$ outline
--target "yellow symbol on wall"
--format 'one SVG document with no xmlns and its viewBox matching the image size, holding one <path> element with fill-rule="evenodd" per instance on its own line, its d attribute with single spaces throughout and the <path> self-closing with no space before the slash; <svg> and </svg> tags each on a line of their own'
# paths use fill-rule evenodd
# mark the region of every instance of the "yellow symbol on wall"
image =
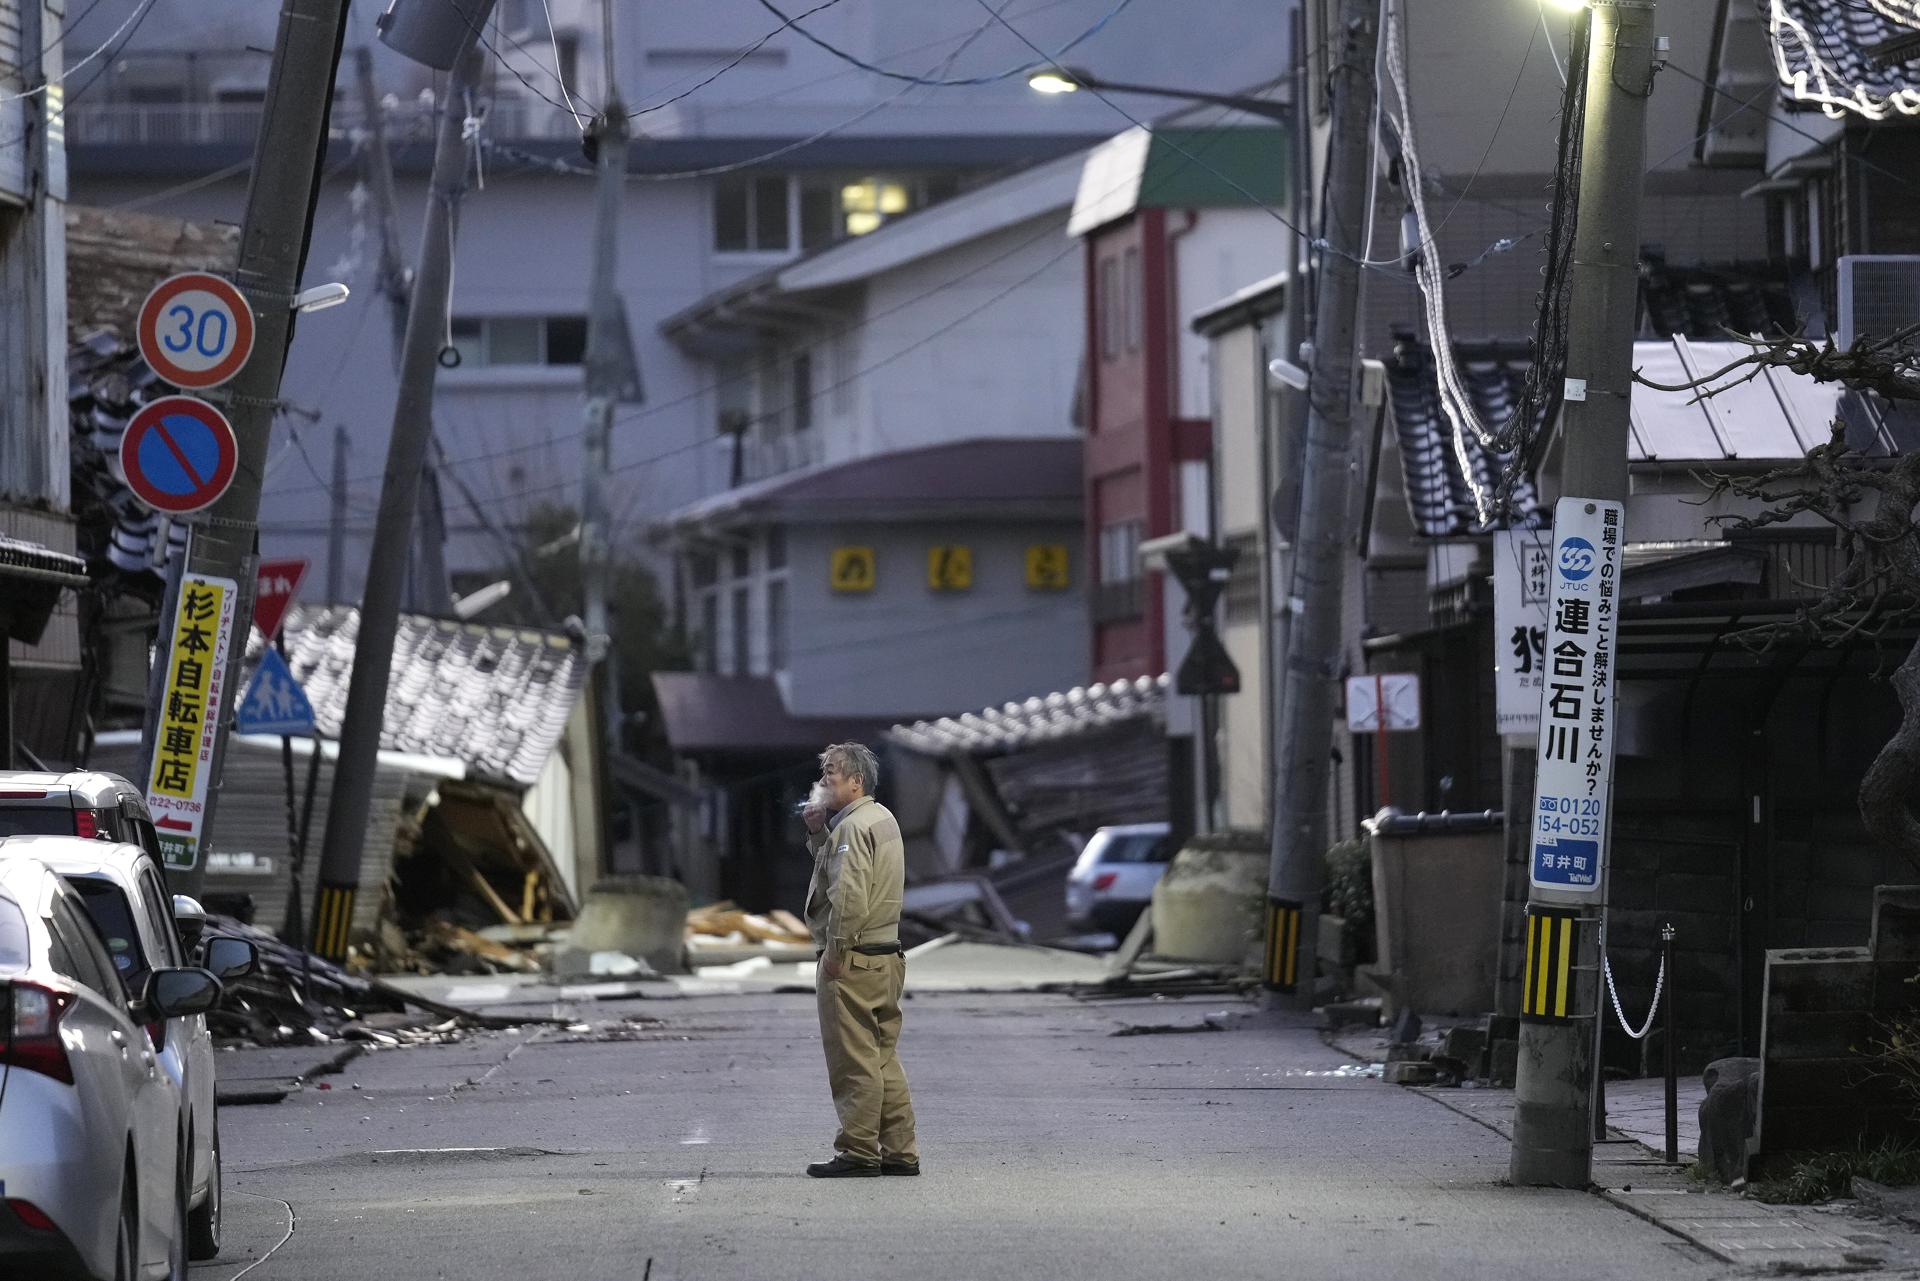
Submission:
<svg viewBox="0 0 1920 1281">
<path fill-rule="evenodd" d="M 1059 544 L 1029 545 L 1026 550 L 1026 583 L 1029 588 L 1039 590 L 1065 590 L 1069 585 L 1069 560 L 1067 546 Z"/>
<path fill-rule="evenodd" d="M 857 546 L 846 546 L 833 549 L 831 557 L 831 588 L 837 592 L 869 592 L 873 590 L 877 578 L 875 553 L 873 547 Z"/>
<path fill-rule="evenodd" d="M 931 588 L 937 591 L 953 591 L 970 589 L 972 582 L 971 548 L 964 545 L 942 545 L 930 548 L 928 560 L 928 581 Z"/>
</svg>

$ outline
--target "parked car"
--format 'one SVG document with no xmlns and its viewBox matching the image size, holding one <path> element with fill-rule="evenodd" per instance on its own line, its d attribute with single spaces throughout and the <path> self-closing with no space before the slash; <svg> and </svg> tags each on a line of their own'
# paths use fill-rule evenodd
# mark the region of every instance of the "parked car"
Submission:
<svg viewBox="0 0 1920 1281">
<path fill-rule="evenodd" d="M 157 832 L 141 791 L 123 777 L 107 772 L 71 771 L 65 773 L 0 771 L 0 837 L 25 834 L 66 835 L 114 840 L 140 846 L 160 865 L 162 858 Z"/>
<path fill-rule="evenodd" d="M 184 1102 L 178 1080 L 161 1068 L 144 1026 L 198 1018 L 220 998 L 220 982 L 205 969 L 164 966 L 147 971 L 138 998 L 130 999 L 104 940 L 66 879 L 35 859 L 0 857 L 0 1023 L 7 1035 L 0 1043 L 0 1275 L 41 1278 L 79 1275 L 105 1281 L 187 1277 L 188 1185 Z"/>
<path fill-rule="evenodd" d="M 0 866 L 15 859 L 32 859 L 58 873 L 78 897 L 85 912 L 105 942 L 113 966 L 128 994 L 141 993 L 151 973 L 199 963 L 223 981 L 250 972 L 255 962 L 254 946 L 242 940 L 218 937 L 199 942 L 206 916 L 193 898 L 167 895 L 156 861 L 138 845 L 72 836 L 15 836 L 0 839 Z M 143 1031 L 163 1072 L 176 1086 L 182 1104 L 179 1128 L 188 1141 L 188 1249 L 193 1260 L 214 1258 L 219 1251 L 223 1196 L 213 1048 L 203 1014 L 149 1022 Z"/>
<path fill-rule="evenodd" d="M 1091 836 L 1068 876 L 1066 887 L 1067 914 L 1071 925 L 1126 935 L 1149 904 L 1152 892 L 1175 853 L 1166 822 L 1102 827 Z"/>
</svg>

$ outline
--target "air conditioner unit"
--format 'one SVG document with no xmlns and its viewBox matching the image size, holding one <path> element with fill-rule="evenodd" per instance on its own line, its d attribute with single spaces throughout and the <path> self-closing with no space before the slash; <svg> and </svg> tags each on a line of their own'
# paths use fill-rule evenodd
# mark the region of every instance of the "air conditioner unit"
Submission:
<svg viewBox="0 0 1920 1281">
<path fill-rule="evenodd" d="M 1842 255 L 1838 260 L 1838 314 L 1834 337 L 1839 349 L 1851 348 L 1859 337 L 1880 338 L 1920 322 L 1920 255 Z"/>
</svg>

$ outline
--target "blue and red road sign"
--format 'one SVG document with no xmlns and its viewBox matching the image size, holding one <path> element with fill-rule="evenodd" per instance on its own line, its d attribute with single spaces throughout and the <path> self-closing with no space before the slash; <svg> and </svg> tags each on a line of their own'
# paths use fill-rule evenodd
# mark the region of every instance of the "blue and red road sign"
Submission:
<svg viewBox="0 0 1920 1281">
<path fill-rule="evenodd" d="M 232 283 L 206 272 L 188 272 L 172 276 L 158 284 L 143 302 L 136 326 L 139 351 L 150 367 L 164 380 L 186 390 L 202 390 L 226 383 L 246 365 L 254 346 L 254 317 L 245 298 Z"/>
<path fill-rule="evenodd" d="M 141 501 L 158 511 L 176 515 L 198 511 L 214 503 L 231 484 L 237 465 L 237 441 L 230 423 L 217 408 L 193 397 L 169 396 L 151 402 L 133 416 L 121 440 L 120 459 L 128 485 Z"/>
</svg>

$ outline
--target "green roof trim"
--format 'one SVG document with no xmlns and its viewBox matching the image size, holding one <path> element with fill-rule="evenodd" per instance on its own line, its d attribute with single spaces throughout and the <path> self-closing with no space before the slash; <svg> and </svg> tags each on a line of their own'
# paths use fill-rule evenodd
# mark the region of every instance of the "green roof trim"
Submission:
<svg viewBox="0 0 1920 1281">
<path fill-rule="evenodd" d="M 1277 126 L 1250 128 L 1163 127 L 1154 130 L 1142 177 L 1136 208 L 1180 208 L 1285 206 L 1292 166 L 1289 131 Z"/>
</svg>

